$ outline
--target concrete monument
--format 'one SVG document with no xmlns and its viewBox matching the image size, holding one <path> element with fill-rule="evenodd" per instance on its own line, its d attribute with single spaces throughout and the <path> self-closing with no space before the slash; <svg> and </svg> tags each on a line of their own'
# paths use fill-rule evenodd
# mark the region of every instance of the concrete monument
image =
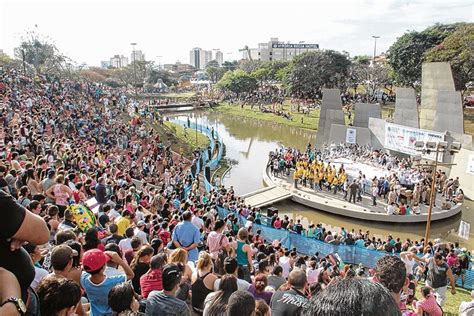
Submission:
<svg viewBox="0 0 474 316">
<path fill-rule="evenodd" d="M 432 63 L 424 63 L 422 66 L 422 81 L 421 100 L 419 124 L 421 129 L 433 130 L 434 123 L 436 116 L 438 91 L 455 91 L 455 87 L 450 65 L 448 62 L 434 62 Z"/>
<path fill-rule="evenodd" d="M 454 132 L 463 134 L 464 130 L 463 110 L 461 93 L 458 91 L 450 91 L 438 90 L 436 100 L 436 113 L 433 124 L 433 131 L 444 132 L 448 130 Z"/>
<path fill-rule="evenodd" d="M 354 116 L 353 126 L 358 127 L 363 127 L 367 128 L 368 127 L 369 119 L 370 117 L 377 118 L 381 118 L 381 109 L 380 104 L 357 103 L 355 105 L 355 112 Z"/>
<path fill-rule="evenodd" d="M 396 99 L 394 117 L 394 123 L 414 128 L 419 128 L 419 117 L 415 91 L 413 88 L 400 88 L 396 87 Z"/>
<path fill-rule="evenodd" d="M 342 110 L 342 106 L 339 89 L 323 89 L 323 98 L 321 107 L 316 140 L 316 146 L 322 146 L 323 144 L 328 142 L 329 138 L 330 128 L 332 124 L 344 124 L 344 116 Z M 332 110 L 328 116 L 328 110 Z M 342 115 L 342 123 L 340 119 Z M 339 113 L 341 114 L 336 114 L 336 112 Z"/>
</svg>

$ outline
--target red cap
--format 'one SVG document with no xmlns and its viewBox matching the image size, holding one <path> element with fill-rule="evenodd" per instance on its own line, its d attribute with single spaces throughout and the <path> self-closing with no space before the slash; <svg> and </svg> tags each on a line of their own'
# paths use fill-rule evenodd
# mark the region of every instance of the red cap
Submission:
<svg viewBox="0 0 474 316">
<path fill-rule="evenodd" d="M 92 249 L 85 252 L 82 259 L 83 267 L 86 272 L 96 271 L 103 267 L 110 259 L 110 257 L 102 251 L 99 249 Z"/>
</svg>

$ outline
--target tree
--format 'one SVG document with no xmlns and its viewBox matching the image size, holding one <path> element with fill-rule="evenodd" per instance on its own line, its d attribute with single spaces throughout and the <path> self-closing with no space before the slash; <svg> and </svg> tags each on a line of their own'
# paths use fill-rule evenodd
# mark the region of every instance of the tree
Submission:
<svg viewBox="0 0 474 316">
<path fill-rule="evenodd" d="M 231 70 L 232 71 L 236 69 L 238 65 L 238 62 L 236 61 L 231 61 L 233 62 L 228 61 L 224 61 L 224 63 L 222 65 L 223 68 L 227 70 Z"/>
<path fill-rule="evenodd" d="M 269 79 L 270 74 L 270 70 L 271 69 L 262 67 L 257 69 L 251 73 L 251 76 L 255 78 L 261 84 Z"/>
<path fill-rule="evenodd" d="M 221 67 L 213 65 L 210 65 L 208 64 L 205 69 L 206 73 L 211 81 L 215 83 L 219 81 L 223 76 L 226 72 L 227 70 Z"/>
<path fill-rule="evenodd" d="M 54 44 L 48 39 L 42 37 L 34 31 L 30 31 L 23 37 L 16 55 L 17 59 L 23 60 L 30 65 L 32 65 L 36 73 L 44 73 L 56 75 L 60 75 L 66 68 L 68 63 L 70 63 L 70 59 L 60 53 Z"/>
<path fill-rule="evenodd" d="M 153 85 L 157 83 L 160 80 L 169 87 L 175 85 L 178 81 L 178 79 L 176 75 L 164 70 L 152 69 L 149 73 L 147 79 L 146 77 L 146 82 Z"/>
<path fill-rule="evenodd" d="M 389 48 L 388 53 L 389 63 L 393 70 L 393 78 L 398 85 L 411 86 L 417 86 L 421 81 L 421 76 L 422 64 L 425 52 L 439 44 L 447 37 L 454 32 L 461 26 L 465 25 L 465 23 L 457 23 L 448 25 L 438 24 L 428 28 L 421 32 L 413 31 L 406 33 L 396 40 L 396 42 Z"/>
<path fill-rule="evenodd" d="M 288 91 L 291 95 L 303 98 L 314 98 L 319 95 L 323 87 L 333 88 L 336 87 L 343 87 L 345 84 L 345 79 L 348 74 L 350 63 L 346 56 L 338 52 L 331 50 L 325 50 L 323 51 L 310 52 L 299 55 L 293 60 L 292 65 L 284 79 L 284 83 Z"/>
<path fill-rule="evenodd" d="M 257 87 L 257 80 L 249 74 L 244 71 L 240 69 L 236 69 L 238 70 L 230 71 L 226 72 L 222 78 L 217 84 L 219 88 L 233 92 L 239 95 L 242 93 L 248 93 L 254 91 Z"/>
<path fill-rule="evenodd" d="M 255 71 L 263 66 L 263 62 L 259 60 L 241 60 L 239 64 L 239 69 L 241 69 L 248 73 L 251 73 Z"/>
<path fill-rule="evenodd" d="M 388 84 L 392 82 L 389 77 L 389 67 L 385 65 L 379 64 L 370 65 L 370 56 L 355 56 L 351 65 L 347 81 L 347 86 L 355 91 L 359 85 L 364 86 L 369 100 L 373 100 L 379 88 Z"/>
<path fill-rule="evenodd" d="M 474 80 L 474 25 L 473 23 L 460 27 L 453 33 L 444 39 L 442 43 L 432 48 L 425 53 L 424 60 L 427 62 L 450 62 L 453 75 L 456 87 L 457 90 L 464 91 L 466 88 L 466 84 Z"/>
</svg>

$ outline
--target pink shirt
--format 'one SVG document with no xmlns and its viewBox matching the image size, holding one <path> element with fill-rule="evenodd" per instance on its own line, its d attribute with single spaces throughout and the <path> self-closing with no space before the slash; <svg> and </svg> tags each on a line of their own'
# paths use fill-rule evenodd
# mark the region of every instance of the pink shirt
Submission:
<svg viewBox="0 0 474 316">
<path fill-rule="evenodd" d="M 216 258 L 219 251 L 229 245 L 229 241 L 227 237 L 220 233 L 218 233 L 214 231 L 213 231 L 208 235 L 207 239 L 207 243 L 209 250 L 210 254 L 215 258 Z"/>
<path fill-rule="evenodd" d="M 426 312 L 431 316 L 442 316 L 442 311 L 438 304 L 437 304 L 436 300 L 434 296 L 430 294 L 428 297 L 417 302 L 417 307 L 421 307 L 422 308 L 424 312 Z"/>
</svg>

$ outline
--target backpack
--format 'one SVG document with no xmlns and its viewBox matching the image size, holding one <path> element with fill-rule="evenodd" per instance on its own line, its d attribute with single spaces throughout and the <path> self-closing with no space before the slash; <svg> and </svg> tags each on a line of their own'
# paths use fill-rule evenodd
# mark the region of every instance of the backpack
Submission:
<svg viewBox="0 0 474 316">
<path fill-rule="evenodd" d="M 221 275 L 223 275 L 226 273 L 224 269 L 224 262 L 227 257 L 229 257 L 229 254 L 225 248 L 221 248 L 219 251 L 215 260 L 214 266 L 217 273 Z M 225 236 L 222 233 L 219 243 L 220 247 L 222 245 L 222 241 Z"/>
</svg>

